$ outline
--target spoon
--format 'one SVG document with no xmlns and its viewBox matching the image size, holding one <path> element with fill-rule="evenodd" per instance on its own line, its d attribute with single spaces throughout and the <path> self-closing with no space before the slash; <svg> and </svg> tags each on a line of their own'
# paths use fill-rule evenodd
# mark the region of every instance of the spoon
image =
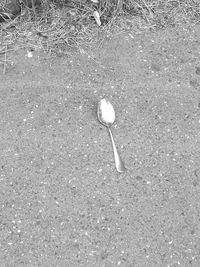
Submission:
<svg viewBox="0 0 200 267">
<path fill-rule="evenodd" d="M 104 98 L 105 99 L 101 99 L 98 104 L 97 113 L 98 119 L 100 123 L 107 127 L 109 132 L 112 144 L 114 154 L 115 164 L 117 171 L 121 173 L 125 171 L 126 170 L 123 162 L 121 158 L 120 157 L 115 144 L 111 129 L 111 127 L 115 120 L 115 113 L 114 109 L 112 105 L 108 100 Z"/>
</svg>

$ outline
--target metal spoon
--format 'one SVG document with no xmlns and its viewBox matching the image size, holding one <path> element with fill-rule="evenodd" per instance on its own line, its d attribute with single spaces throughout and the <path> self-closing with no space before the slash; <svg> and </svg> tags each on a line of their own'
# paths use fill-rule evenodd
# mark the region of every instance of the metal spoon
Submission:
<svg viewBox="0 0 200 267">
<path fill-rule="evenodd" d="M 115 120 L 115 113 L 114 109 L 112 105 L 108 100 L 104 98 L 105 99 L 100 100 L 100 101 L 98 104 L 97 113 L 98 119 L 100 122 L 102 124 L 107 127 L 109 132 L 112 144 L 114 155 L 115 163 L 117 171 L 121 173 L 125 171 L 126 170 L 123 162 L 121 158 L 120 157 L 115 144 L 113 136 L 111 131 L 111 127 Z"/>
</svg>

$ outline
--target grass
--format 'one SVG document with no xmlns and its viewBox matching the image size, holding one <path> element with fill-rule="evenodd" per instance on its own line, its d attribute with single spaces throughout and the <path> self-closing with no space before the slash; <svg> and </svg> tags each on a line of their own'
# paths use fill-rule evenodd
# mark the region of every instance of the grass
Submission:
<svg viewBox="0 0 200 267">
<path fill-rule="evenodd" d="M 169 27 L 173 27 L 177 24 L 183 21 L 199 23 L 200 19 L 200 5 L 199 0 L 107 0 L 101 0 L 99 5 L 92 4 L 89 0 L 79 0 L 71 1 L 66 4 L 60 0 L 54 0 L 54 2 L 48 2 L 51 0 L 43 0 L 41 7 L 37 9 L 23 8 L 21 15 L 0 25 L 0 55 L 4 56 L 11 50 L 16 50 L 24 47 L 30 50 L 41 49 L 50 55 L 55 53 L 58 55 L 68 54 L 72 50 L 76 49 L 83 51 L 93 46 L 99 46 L 99 38 L 102 39 L 116 31 L 130 30 L 132 27 L 136 27 L 152 29 L 157 29 Z M 99 27 L 95 21 L 93 13 L 96 9 L 99 12 L 102 25 Z M 0 64 L 5 61 L 0 60 Z"/>
</svg>

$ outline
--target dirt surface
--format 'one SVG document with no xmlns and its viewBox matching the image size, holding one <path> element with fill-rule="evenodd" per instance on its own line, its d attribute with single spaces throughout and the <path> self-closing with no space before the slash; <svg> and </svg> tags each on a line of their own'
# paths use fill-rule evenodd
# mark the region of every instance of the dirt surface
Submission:
<svg viewBox="0 0 200 267">
<path fill-rule="evenodd" d="M 22 49 L 7 55 L 8 65 L 4 76 L 1 63 L 0 102 L 0 162 L 1 166 L 0 187 L 0 267 L 119 267 L 158 267 L 200 267 L 200 211 L 200 26 L 179 25 L 178 27 L 157 32 L 141 32 L 137 31 L 122 33 L 107 39 L 92 51 L 79 53 L 66 57 L 47 58 L 41 51 L 35 50 L 31 54 Z M 113 132 L 117 146 L 127 168 L 127 172 L 119 175 L 115 169 L 112 148 L 107 130 L 97 120 L 96 111 L 97 101 L 103 97 L 108 97 L 115 107 L 117 119 L 113 127 Z"/>
</svg>

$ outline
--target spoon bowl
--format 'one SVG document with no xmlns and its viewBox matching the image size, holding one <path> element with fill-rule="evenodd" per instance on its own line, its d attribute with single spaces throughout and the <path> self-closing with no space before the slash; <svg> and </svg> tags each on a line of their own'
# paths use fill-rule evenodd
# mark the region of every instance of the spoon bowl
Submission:
<svg viewBox="0 0 200 267">
<path fill-rule="evenodd" d="M 115 119 L 115 113 L 114 109 L 112 105 L 108 100 L 104 98 L 100 102 L 99 100 L 97 111 L 98 118 L 101 123 L 105 126 L 109 127 L 114 123 Z"/>
<path fill-rule="evenodd" d="M 97 109 L 97 113 L 98 119 L 100 123 L 107 127 L 109 132 L 112 144 L 115 162 L 115 164 L 117 171 L 121 173 L 125 171 L 126 170 L 123 162 L 120 157 L 115 144 L 111 129 L 111 127 L 115 121 L 115 112 L 113 107 L 111 103 L 105 98 L 104 98 L 99 101 Z"/>
</svg>

